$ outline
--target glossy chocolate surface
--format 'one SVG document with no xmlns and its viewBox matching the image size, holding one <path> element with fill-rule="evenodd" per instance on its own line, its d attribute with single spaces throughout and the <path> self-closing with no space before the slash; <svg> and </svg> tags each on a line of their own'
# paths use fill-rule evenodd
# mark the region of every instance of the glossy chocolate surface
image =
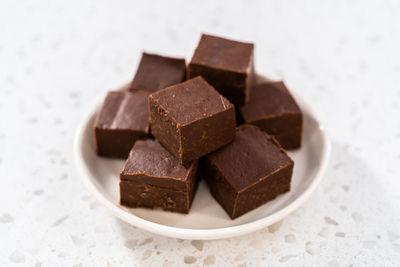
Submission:
<svg viewBox="0 0 400 267">
<path fill-rule="evenodd" d="M 234 106 L 224 97 L 220 94 L 201 77 L 198 77 L 153 93 L 149 97 L 151 129 L 153 135 L 174 155 L 179 158 L 182 164 L 186 164 L 229 143 L 233 140 L 235 133 L 235 113 Z"/>
<path fill-rule="evenodd" d="M 250 92 L 249 92 L 254 80 L 254 66 L 253 57 L 254 45 L 250 43 L 245 43 L 209 35 L 203 34 L 188 67 L 188 79 L 193 78 L 197 76 L 201 76 L 205 79 L 221 93 L 237 106 L 241 106 L 247 102 Z"/>
<path fill-rule="evenodd" d="M 154 92 L 167 87 L 184 81 L 185 79 L 186 68 L 185 59 L 177 58 L 166 57 L 158 55 L 143 53 L 137 71 L 133 80 L 130 86 L 130 90 L 143 90 L 151 92 Z"/>
<path fill-rule="evenodd" d="M 147 137 L 149 131 L 148 118 L 148 97 L 149 93 L 144 91 L 129 92 L 123 91 L 114 91 L 108 93 L 98 114 L 94 125 L 95 131 L 95 138 L 97 151 L 99 155 L 107 157 L 126 158 L 136 140 Z"/>
<path fill-rule="evenodd" d="M 262 131 L 258 127 L 244 124 L 237 128 L 236 138 L 233 142 L 217 151 L 206 156 L 202 161 L 202 169 L 203 175 L 210 187 L 212 194 L 233 219 L 265 203 L 280 194 L 286 192 L 290 189 L 290 183 L 294 162 L 286 153 L 273 137 Z"/>
<path fill-rule="evenodd" d="M 291 94 L 283 82 L 276 82 L 272 83 L 264 83 L 253 87 L 249 102 L 239 109 L 245 123 L 256 125 L 276 138 L 285 149 L 299 148 L 301 144 L 302 126 L 302 112 Z"/>
<path fill-rule="evenodd" d="M 148 139 L 137 141 L 130 154 L 120 175 L 120 203 L 125 206 L 134 207 L 159 208 L 166 210 L 184 213 L 188 213 L 198 181 L 197 176 L 198 161 L 193 161 L 187 168 L 179 164 L 179 160 L 169 153 L 157 140 Z"/>
</svg>

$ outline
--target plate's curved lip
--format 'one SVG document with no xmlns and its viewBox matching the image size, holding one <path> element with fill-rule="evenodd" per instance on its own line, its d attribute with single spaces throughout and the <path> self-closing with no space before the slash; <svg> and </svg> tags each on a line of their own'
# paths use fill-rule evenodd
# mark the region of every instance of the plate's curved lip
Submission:
<svg viewBox="0 0 400 267">
<path fill-rule="evenodd" d="M 108 200 L 105 196 L 100 193 L 92 182 L 90 177 L 92 176 L 85 163 L 80 152 L 83 144 L 83 134 L 87 124 L 93 115 L 98 105 L 91 109 L 82 120 L 76 132 L 74 139 L 74 151 L 75 163 L 79 174 L 83 182 L 89 191 L 105 206 L 116 216 L 122 220 L 144 230 L 158 234 L 175 238 L 188 239 L 209 240 L 227 238 L 246 234 L 254 231 L 259 230 L 279 221 L 291 213 L 301 205 L 311 194 L 315 190 L 322 179 L 327 167 L 330 155 L 331 145 L 328 137 L 314 110 L 295 92 L 291 90 L 297 101 L 302 109 L 307 110 L 310 115 L 314 118 L 318 125 L 322 136 L 323 145 L 322 148 L 322 158 L 320 166 L 312 182 L 301 195 L 285 207 L 271 215 L 255 221 L 239 225 L 222 228 L 208 229 L 191 229 L 168 226 L 148 221 L 124 210 Z"/>
</svg>

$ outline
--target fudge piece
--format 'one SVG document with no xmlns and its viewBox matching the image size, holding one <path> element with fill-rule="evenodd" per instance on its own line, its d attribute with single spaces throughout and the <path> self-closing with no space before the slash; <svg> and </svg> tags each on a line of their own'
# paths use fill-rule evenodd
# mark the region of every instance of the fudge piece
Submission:
<svg viewBox="0 0 400 267">
<path fill-rule="evenodd" d="M 130 207 L 161 208 L 165 210 L 184 213 L 188 213 L 193 199 L 195 190 L 198 183 L 197 174 L 198 161 L 193 161 L 187 169 L 179 164 L 179 160 L 172 156 L 158 141 L 151 139 L 137 141 L 131 151 L 123 169 L 120 175 L 120 204 Z"/>
<path fill-rule="evenodd" d="M 185 81 L 185 76 L 186 68 L 185 59 L 177 58 L 173 58 L 156 55 L 153 54 L 143 53 L 137 71 L 133 80 L 130 86 L 130 90 L 145 90 L 150 92 L 154 92 L 167 87 Z"/>
<path fill-rule="evenodd" d="M 249 91 L 252 85 L 254 78 L 254 72 L 253 55 L 254 45 L 250 43 L 246 43 L 234 41 L 218 37 L 203 34 L 188 67 L 187 75 L 188 79 L 193 78 L 200 75 L 219 91 L 223 95 L 229 99 L 235 106 L 240 106 L 248 101 Z"/>
<path fill-rule="evenodd" d="M 233 219 L 242 215 L 256 208 L 279 195 L 290 190 L 290 185 L 294 162 L 286 153 L 275 139 L 255 126 L 243 124 L 237 128 L 236 138 L 232 143 L 206 156 L 202 160 L 202 169 L 203 175 L 209 186 L 212 194 L 229 215 Z"/>
<path fill-rule="evenodd" d="M 149 96 L 150 122 L 152 135 L 171 153 L 175 156 L 180 159 L 181 164 L 186 164 L 223 146 L 229 143 L 234 139 L 235 133 L 235 111 L 234 107 L 226 98 L 221 95 L 200 76 L 182 83 L 161 90 Z"/>
<path fill-rule="evenodd" d="M 283 82 L 276 82 L 274 83 L 261 84 L 252 88 L 252 92 L 250 97 L 250 101 L 244 106 L 240 108 L 241 115 L 245 123 L 256 125 L 268 133 L 274 136 L 279 142 L 284 149 L 292 149 L 300 147 L 301 143 L 302 129 L 302 112 Z"/>
<path fill-rule="evenodd" d="M 149 92 L 141 91 L 132 92 L 122 91 L 113 91 L 108 93 L 100 110 L 95 121 L 95 138 L 97 153 L 101 156 L 126 159 L 130 151 L 136 140 L 147 137 L 149 132 L 148 119 L 148 98 Z"/>
</svg>

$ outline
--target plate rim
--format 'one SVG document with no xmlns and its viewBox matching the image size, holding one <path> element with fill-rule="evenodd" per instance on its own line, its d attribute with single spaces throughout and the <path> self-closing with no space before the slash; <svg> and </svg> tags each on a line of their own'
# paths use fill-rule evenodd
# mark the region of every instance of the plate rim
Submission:
<svg viewBox="0 0 400 267">
<path fill-rule="evenodd" d="M 227 238 L 243 235 L 262 229 L 281 220 L 290 214 L 304 203 L 316 189 L 325 173 L 329 162 L 331 147 L 331 143 L 325 129 L 313 108 L 299 96 L 295 90 L 289 89 L 301 108 L 307 110 L 310 116 L 316 121 L 322 136 L 322 157 L 320 166 L 314 178 L 308 187 L 293 201 L 283 208 L 270 215 L 254 221 L 238 225 L 220 228 L 208 229 L 197 229 L 183 228 L 164 225 L 146 220 L 126 211 L 119 207 L 117 207 L 102 194 L 97 189 L 95 184 L 91 182 L 92 175 L 85 163 L 81 153 L 80 153 L 83 142 L 83 134 L 86 126 L 98 108 L 100 101 L 96 102 L 94 106 L 87 110 L 84 116 L 80 121 L 74 137 L 73 145 L 75 165 L 82 182 L 90 193 L 113 214 L 120 219 L 132 225 L 144 230 L 161 235 L 175 238 L 203 240 L 211 240 Z M 265 75 L 259 74 L 258 75 L 267 79 Z"/>
</svg>

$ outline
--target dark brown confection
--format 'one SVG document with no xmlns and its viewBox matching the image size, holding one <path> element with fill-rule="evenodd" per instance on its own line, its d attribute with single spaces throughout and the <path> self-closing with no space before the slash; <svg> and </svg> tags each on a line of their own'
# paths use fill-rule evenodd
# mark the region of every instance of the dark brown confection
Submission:
<svg viewBox="0 0 400 267">
<path fill-rule="evenodd" d="M 165 57 L 153 54 L 143 53 L 135 77 L 130 86 L 130 90 L 145 90 L 150 92 L 154 92 L 167 87 L 185 81 L 185 76 L 186 68 L 185 59 Z"/>
<path fill-rule="evenodd" d="M 254 44 L 239 42 L 209 35 L 203 34 L 188 67 L 188 71 L 187 75 L 188 79 L 193 78 L 200 75 L 219 91 L 223 95 L 229 99 L 235 106 L 240 106 L 248 101 L 249 91 L 252 85 L 254 78 L 254 69 L 253 56 Z"/>
<path fill-rule="evenodd" d="M 154 93 L 149 96 L 150 120 L 152 134 L 165 146 L 170 153 L 180 159 L 181 164 L 186 164 L 229 143 L 234 139 L 235 133 L 235 111 L 234 107 L 226 98 L 221 95 L 201 77 L 198 77 L 167 88 Z"/>
<path fill-rule="evenodd" d="M 233 219 L 242 215 L 256 208 L 279 195 L 290 190 L 290 185 L 294 162 L 286 153 L 275 139 L 255 126 L 243 124 L 237 128 L 236 138 L 232 143 L 206 156 L 202 160 L 202 169 L 203 175 L 209 186 L 212 194 L 229 215 Z"/>
<path fill-rule="evenodd" d="M 300 147 L 301 143 L 302 129 L 302 113 L 294 99 L 286 87 L 283 82 L 274 82 L 276 83 L 261 84 L 252 88 L 252 92 L 250 97 L 250 101 L 244 106 L 240 108 L 241 115 L 245 123 L 256 125 L 268 133 L 274 136 L 285 149 L 292 149 Z"/>
<path fill-rule="evenodd" d="M 115 91 L 108 93 L 100 110 L 97 116 L 94 127 L 95 129 L 95 138 L 97 153 L 101 156 L 126 159 L 130 151 L 136 140 L 147 137 L 149 131 L 148 120 L 148 98 L 149 92 L 141 91 L 132 92 L 120 91 Z"/>
<path fill-rule="evenodd" d="M 123 170 L 120 174 L 120 204 L 130 207 L 161 208 L 165 210 L 184 213 L 188 213 L 193 199 L 195 190 L 198 183 L 197 174 L 198 161 L 193 161 L 187 169 L 179 164 L 179 160 L 172 155 L 162 146 L 156 140 L 149 139 L 137 141 L 130 153 Z"/>
</svg>

